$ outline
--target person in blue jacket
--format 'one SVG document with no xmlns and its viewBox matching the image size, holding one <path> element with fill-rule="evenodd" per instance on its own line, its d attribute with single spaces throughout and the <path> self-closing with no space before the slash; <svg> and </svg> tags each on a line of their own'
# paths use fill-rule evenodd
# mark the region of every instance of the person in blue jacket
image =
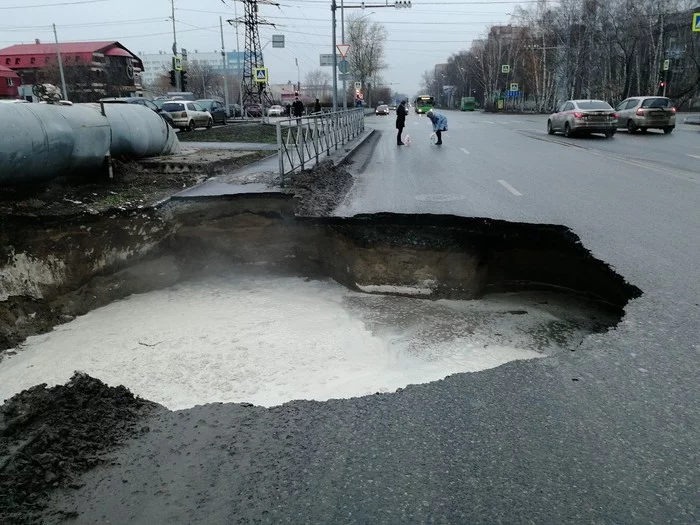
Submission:
<svg viewBox="0 0 700 525">
<path fill-rule="evenodd" d="M 436 145 L 441 145 L 442 143 L 441 133 L 448 130 L 447 119 L 444 115 L 435 112 L 431 108 L 425 115 L 431 120 L 433 127 L 433 131 L 436 133 L 437 139 Z"/>
</svg>

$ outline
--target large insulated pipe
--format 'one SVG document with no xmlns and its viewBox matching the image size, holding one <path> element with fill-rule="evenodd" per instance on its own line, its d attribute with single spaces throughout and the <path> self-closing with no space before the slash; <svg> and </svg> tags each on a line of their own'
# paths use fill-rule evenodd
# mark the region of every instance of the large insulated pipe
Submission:
<svg viewBox="0 0 700 525">
<path fill-rule="evenodd" d="M 111 129 L 111 139 L 110 154 L 114 157 L 122 157 L 139 158 L 174 154 L 180 151 L 180 144 L 174 129 L 169 126 L 165 120 L 152 110 L 137 104 L 128 104 L 108 103 L 102 105 Z M 100 110 L 98 104 L 95 109 Z"/>
<path fill-rule="evenodd" d="M 0 185 L 28 183 L 46 180 L 80 171 L 101 169 L 107 155 L 136 158 L 171 154 L 179 151 L 179 142 L 175 133 L 161 117 L 146 107 L 130 104 L 104 104 L 105 116 L 99 104 L 76 104 L 69 106 L 46 104 L 0 104 L 0 121 L 3 125 L 3 136 L 0 140 Z"/>
</svg>

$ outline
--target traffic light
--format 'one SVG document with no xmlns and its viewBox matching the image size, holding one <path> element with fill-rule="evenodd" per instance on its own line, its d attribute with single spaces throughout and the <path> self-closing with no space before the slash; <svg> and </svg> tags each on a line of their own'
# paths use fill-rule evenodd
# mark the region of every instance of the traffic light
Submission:
<svg viewBox="0 0 700 525">
<path fill-rule="evenodd" d="M 176 76 L 176 71 L 174 70 L 170 70 L 169 75 L 170 73 L 170 85 L 174 87 L 177 86 L 175 74 Z"/>
<path fill-rule="evenodd" d="M 186 90 L 187 82 L 187 72 L 183 70 L 182 72 L 181 70 L 181 90 L 184 91 Z"/>
</svg>

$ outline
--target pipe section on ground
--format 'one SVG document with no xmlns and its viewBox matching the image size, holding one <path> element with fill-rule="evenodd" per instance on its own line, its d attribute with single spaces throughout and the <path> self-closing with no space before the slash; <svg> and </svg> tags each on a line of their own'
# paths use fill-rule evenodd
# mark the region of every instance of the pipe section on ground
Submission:
<svg viewBox="0 0 700 525">
<path fill-rule="evenodd" d="M 107 156 L 137 158 L 172 154 L 179 151 L 179 142 L 176 134 L 162 118 L 150 109 L 134 104 L 105 104 L 105 116 L 99 104 L 76 104 L 69 106 L 46 104 L 0 104 L 0 121 L 3 125 L 3 135 L 0 141 L 0 185 L 7 185 L 38 182 L 77 172 L 101 169 Z"/>
</svg>

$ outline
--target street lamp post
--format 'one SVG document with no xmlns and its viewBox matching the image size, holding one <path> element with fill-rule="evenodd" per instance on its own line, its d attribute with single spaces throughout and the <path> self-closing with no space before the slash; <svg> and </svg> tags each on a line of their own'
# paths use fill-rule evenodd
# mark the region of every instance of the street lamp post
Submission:
<svg viewBox="0 0 700 525">
<path fill-rule="evenodd" d="M 300 91 L 300 71 L 299 67 L 298 58 L 295 57 L 295 62 L 297 70 L 298 76 L 297 87 L 297 91 Z"/>
</svg>

